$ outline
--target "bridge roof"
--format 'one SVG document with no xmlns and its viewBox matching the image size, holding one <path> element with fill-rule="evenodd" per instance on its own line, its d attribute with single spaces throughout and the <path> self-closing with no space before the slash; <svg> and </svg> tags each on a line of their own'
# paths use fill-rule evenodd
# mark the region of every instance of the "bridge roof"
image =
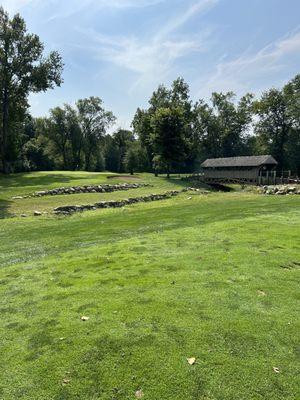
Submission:
<svg viewBox="0 0 300 400">
<path fill-rule="evenodd" d="M 212 168 L 233 167 L 258 167 L 264 165 L 274 165 L 274 166 L 278 164 L 276 160 L 270 155 L 263 155 L 259 156 L 246 156 L 236 157 L 220 158 L 208 159 L 200 165 L 204 168 Z"/>
</svg>

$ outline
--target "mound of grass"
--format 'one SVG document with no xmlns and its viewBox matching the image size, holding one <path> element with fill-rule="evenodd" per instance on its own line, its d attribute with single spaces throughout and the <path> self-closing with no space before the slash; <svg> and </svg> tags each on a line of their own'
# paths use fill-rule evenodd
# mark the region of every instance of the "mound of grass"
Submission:
<svg viewBox="0 0 300 400">
<path fill-rule="evenodd" d="M 299 327 L 300 201 L 297 196 L 267 197 L 249 192 L 212 193 L 206 196 L 193 192 L 160 202 L 138 204 L 122 209 L 99 210 L 66 217 L 47 216 L 22 218 L 2 218 L 0 225 L 0 337 L 2 361 L 0 365 L 0 398 L 5 400 L 20 399 L 91 400 L 134 399 L 137 391 L 145 399 L 188 400 L 299 399 Z M 42 185 L 22 185 L 22 177 L 18 184 L 2 190 L 0 198 L 5 201 L 17 194 L 59 186 L 55 180 L 43 181 Z M 154 183 L 153 192 L 180 187 L 181 182 L 143 175 L 143 180 Z M 80 184 L 90 183 L 107 178 L 105 174 L 87 174 Z M 62 179 L 68 179 L 71 186 L 78 178 L 77 173 L 56 174 Z M 43 198 L 34 198 L 33 209 L 40 208 Z M 17 200 L 6 207 L 14 213 L 18 206 Z M 195 363 L 191 366 L 186 359 L 195 357 Z M 39 179 L 37 172 L 32 179 Z"/>
</svg>

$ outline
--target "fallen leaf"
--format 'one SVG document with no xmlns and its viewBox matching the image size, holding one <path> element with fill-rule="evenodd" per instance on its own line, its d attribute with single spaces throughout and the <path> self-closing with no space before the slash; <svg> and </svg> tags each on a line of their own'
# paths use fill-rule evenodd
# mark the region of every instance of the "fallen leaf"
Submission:
<svg viewBox="0 0 300 400">
<path fill-rule="evenodd" d="M 187 362 L 191 365 L 194 365 L 196 362 L 196 358 L 194 357 L 190 358 L 187 358 Z"/>
<path fill-rule="evenodd" d="M 83 321 L 88 321 L 89 319 L 89 317 L 85 316 L 81 316 L 81 318 L 79 318 Z"/>
<path fill-rule="evenodd" d="M 266 296 L 266 293 L 264 291 L 260 290 L 257 291 L 257 292 L 259 296 Z"/>
<path fill-rule="evenodd" d="M 273 367 L 273 371 L 276 373 L 280 373 L 280 371 L 278 367 Z"/>
<path fill-rule="evenodd" d="M 135 396 L 137 399 L 141 399 L 144 395 L 143 391 L 141 390 L 137 390 L 135 394 Z"/>
</svg>

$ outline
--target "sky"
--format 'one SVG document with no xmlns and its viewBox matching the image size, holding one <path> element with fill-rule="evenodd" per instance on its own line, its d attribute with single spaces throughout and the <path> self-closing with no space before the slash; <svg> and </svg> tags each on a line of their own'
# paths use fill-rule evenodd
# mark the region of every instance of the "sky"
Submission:
<svg viewBox="0 0 300 400">
<path fill-rule="evenodd" d="M 160 83 L 169 84 L 180 75 L 189 83 L 193 100 L 204 99 L 208 101 L 213 91 L 234 91 L 238 97 L 250 91 L 258 96 L 269 87 L 280 87 L 300 72 L 300 0 L 5 0 L 0 3 L 11 15 L 18 12 L 25 18 L 29 31 L 39 35 L 45 46 L 45 53 L 55 49 L 61 54 L 65 65 L 63 74 L 64 84 L 59 88 L 30 96 L 31 113 L 35 116 L 46 116 L 50 108 L 67 103 L 74 104 L 77 99 L 98 95 L 104 102 L 106 109 L 113 111 L 117 118 L 116 127 L 129 128 L 137 107 L 146 108 L 148 100 Z"/>
</svg>

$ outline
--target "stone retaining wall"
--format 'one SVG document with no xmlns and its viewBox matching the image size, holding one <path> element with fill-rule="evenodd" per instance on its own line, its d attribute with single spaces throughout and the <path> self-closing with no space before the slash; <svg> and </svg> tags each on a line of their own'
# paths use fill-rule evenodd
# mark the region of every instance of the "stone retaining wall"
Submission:
<svg viewBox="0 0 300 400">
<path fill-rule="evenodd" d="M 103 193 L 110 192 L 127 190 L 134 189 L 152 186 L 148 184 L 136 183 L 125 183 L 123 184 L 119 184 L 111 185 L 107 184 L 99 185 L 86 185 L 82 186 L 64 187 L 48 190 L 35 192 L 33 196 L 38 197 L 50 195 L 64 195 L 68 194 L 87 193 Z"/>
<path fill-rule="evenodd" d="M 188 191 L 188 189 L 183 189 L 179 191 L 170 191 L 160 194 L 153 194 L 145 196 L 120 200 L 103 201 L 96 203 L 92 205 L 78 205 L 64 206 L 58 207 L 54 209 L 54 213 L 60 215 L 58 214 L 67 215 L 76 212 L 80 212 L 89 210 L 93 210 L 107 208 L 119 208 L 124 206 L 142 202 L 148 202 L 162 200 L 170 198 L 184 192 Z"/>
<path fill-rule="evenodd" d="M 270 195 L 287 195 L 296 194 L 300 195 L 300 187 L 286 185 L 284 186 L 263 186 L 262 189 L 261 188 L 263 194 Z"/>
</svg>

